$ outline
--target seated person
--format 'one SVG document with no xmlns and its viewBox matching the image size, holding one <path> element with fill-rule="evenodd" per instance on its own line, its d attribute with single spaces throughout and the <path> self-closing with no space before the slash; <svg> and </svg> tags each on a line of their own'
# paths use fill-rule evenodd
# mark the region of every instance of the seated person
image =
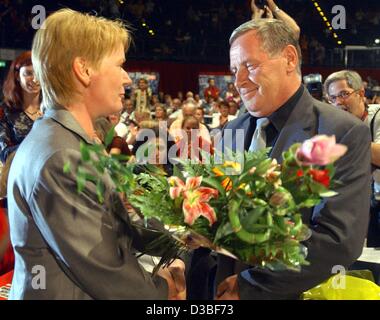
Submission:
<svg viewBox="0 0 380 320">
<path fill-rule="evenodd" d="M 130 150 L 127 142 L 124 137 L 119 136 L 115 128 L 114 136 L 112 141 L 110 145 L 108 145 L 106 150 L 109 154 L 113 154 L 132 155 Z M 96 134 L 99 139 L 99 142 L 104 144 L 108 132 L 112 129 L 113 125 L 109 118 L 111 118 L 115 122 L 114 116 L 109 117 L 101 117 L 96 120 L 94 125 Z"/>
<path fill-rule="evenodd" d="M 211 143 L 207 140 L 202 137 L 200 129 L 200 124 L 198 120 L 193 116 L 189 116 L 184 118 L 182 122 L 182 129 L 185 134 L 182 135 L 182 138 L 176 141 L 177 149 L 178 147 L 177 153 L 178 157 L 183 158 L 194 160 L 202 160 L 202 156 L 200 150 L 202 150 L 212 154 L 213 150 Z"/>
<path fill-rule="evenodd" d="M 192 103 L 188 102 L 183 105 L 182 112 L 182 117 L 174 121 L 171 125 L 169 129 L 170 135 L 177 141 L 182 139 L 183 129 L 182 131 L 183 122 L 183 118 L 191 116 L 195 116 L 196 110 L 196 105 Z M 204 140 L 208 141 L 209 142 L 211 141 L 210 134 L 207 128 L 204 124 L 200 123 L 199 126 L 200 134 Z"/>
<path fill-rule="evenodd" d="M 212 123 L 210 127 L 213 129 L 221 129 L 225 126 L 228 121 L 234 120 L 237 117 L 229 114 L 229 104 L 225 101 L 221 101 L 219 104 L 219 112 L 213 114 Z"/>
</svg>

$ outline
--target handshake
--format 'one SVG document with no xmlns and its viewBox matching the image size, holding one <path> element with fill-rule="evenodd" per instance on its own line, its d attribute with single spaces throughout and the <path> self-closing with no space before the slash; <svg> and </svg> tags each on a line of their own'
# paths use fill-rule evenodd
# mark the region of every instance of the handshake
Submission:
<svg viewBox="0 0 380 320">
<path fill-rule="evenodd" d="M 186 290 L 185 269 L 185 265 L 183 261 L 179 259 L 175 259 L 169 266 L 160 268 L 157 274 L 166 280 L 168 285 L 168 300 L 186 300 Z"/>
<path fill-rule="evenodd" d="M 157 274 L 166 280 L 168 285 L 168 300 L 186 300 L 186 290 L 185 269 L 185 265 L 183 261 L 179 259 L 175 259 L 168 267 L 163 267 L 159 270 Z M 239 299 L 237 280 L 237 274 L 227 278 L 218 286 L 216 300 L 234 300 Z"/>
</svg>

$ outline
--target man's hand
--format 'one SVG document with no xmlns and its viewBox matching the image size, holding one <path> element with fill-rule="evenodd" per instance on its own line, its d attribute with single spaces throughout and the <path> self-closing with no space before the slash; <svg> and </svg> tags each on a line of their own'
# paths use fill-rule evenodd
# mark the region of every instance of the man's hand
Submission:
<svg viewBox="0 0 380 320">
<path fill-rule="evenodd" d="M 240 300 L 238 288 L 237 275 L 234 275 L 227 278 L 218 286 L 216 300 Z"/>
<path fill-rule="evenodd" d="M 185 265 L 183 261 L 179 259 L 175 259 L 169 266 L 160 269 L 157 274 L 162 277 L 167 281 L 168 285 L 168 300 L 186 300 L 186 290 L 185 269 Z"/>
</svg>

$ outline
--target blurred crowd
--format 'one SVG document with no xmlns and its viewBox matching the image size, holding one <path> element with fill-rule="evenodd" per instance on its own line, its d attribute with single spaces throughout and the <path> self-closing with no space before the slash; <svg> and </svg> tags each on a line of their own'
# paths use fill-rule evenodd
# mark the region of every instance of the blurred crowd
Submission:
<svg viewBox="0 0 380 320">
<path fill-rule="evenodd" d="M 200 62 L 212 59 L 218 63 L 225 63 L 228 58 L 228 44 L 226 40 L 234 28 L 250 18 L 250 1 L 208 0 L 210 1 L 192 0 L 177 1 L 137 0 L 128 1 L 108 0 L 97 1 L 93 0 L 63 1 L 56 3 L 42 0 L 37 3 L 45 6 L 48 14 L 60 7 L 67 6 L 78 10 L 90 12 L 108 17 L 124 19 L 130 23 L 139 45 L 130 51 L 130 56 L 138 59 L 168 59 L 182 61 Z M 311 1 L 299 0 L 281 0 L 276 3 L 282 8 L 286 8 L 287 13 L 295 19 L 302 31 L 300 41 L 305 65 L 329 65 L 334 54 L 333 48 L 338 47 L 331 31 L 329 31 Z M 3 0 L 0 4 L 0 47 L 23 48 L 28 48 L 35 31 L 31 26 L 31 8 L 38 2 L 21 0 Z M 379 27 L 380 17 L 380 10 L 375 1 L 365 0 L 359 2 L 344 0 L 338 4 L 345 6 L 347 18 L 345 30 L 337 30 L 339 39 L 343 40 L 343 44 L 358 45 L 373 45 L 375 39 L 372 31 Z M 337 4 L 329 0 L 320 5 L 331 22 L 333 15 L 330 10 Z"/>
</svg>

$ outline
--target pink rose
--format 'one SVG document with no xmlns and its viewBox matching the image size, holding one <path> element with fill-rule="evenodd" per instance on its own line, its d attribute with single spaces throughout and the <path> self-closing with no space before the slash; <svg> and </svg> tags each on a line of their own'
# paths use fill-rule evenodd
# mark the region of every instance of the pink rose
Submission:
<svg viewBox="0 0 380 320">
<path fill-rule="evenodd" d="M 347 149 L 345 145 L 340 144 L 336 144 L 335 136 L 318 135 L 303 142 L 301 146 L 297 149 L 296 154 L 296 159 L 303 165 L 326 165 L 332 163 L 338 159 L 346 153 Z"/>
</svg>

